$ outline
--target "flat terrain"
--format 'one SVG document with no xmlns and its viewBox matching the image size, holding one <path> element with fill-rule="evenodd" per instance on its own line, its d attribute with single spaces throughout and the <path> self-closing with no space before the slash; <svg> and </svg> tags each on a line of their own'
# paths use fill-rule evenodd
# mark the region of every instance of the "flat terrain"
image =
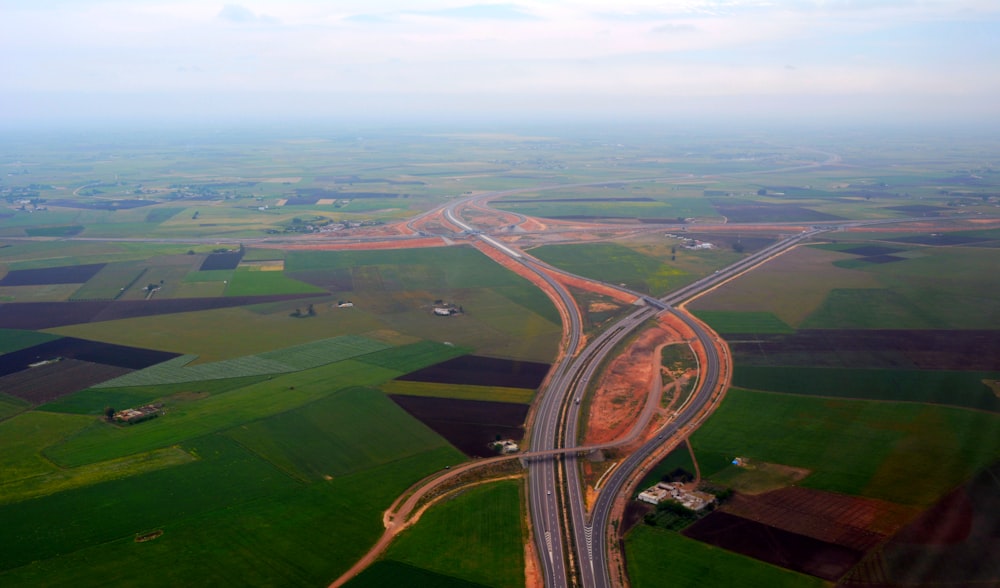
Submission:
<svg viewBox="0 0 1000 588">
<path fill-rule="evenodd" d="M 879 134 L 877 151 L 855 134 L 739 136 L 677 130 L 553 128 L 491 133 L 430 129 L 387 130 L 295 125 L 268 130 L 191 128 L 167 132 L 5 133 L 0 139 L 0 531 L 0 585 L 205 585 L 326 586 L 381 536 L 383 510 L 416 481 L 489 451 L 497 436 L 521 440 L 528 410 L 563 338 L 560 312 L 539 287 L 476 249 L 483 241 L 433 221 L 406 222 L 456 198 L 514 189 L 493 202 L 504 214 L 475 208 L 465 218 L 479 229 L 573 273 L 659 297 L 815 223 L 917 218 L 902 225 L 874 225 L 827 233 L 700 297 L 691 306 L 732 343 L 739 385 L 692 440 L 697 466 L 686 450 L 670 456 L 657 473 L 700 468 L 703 479 L 741 492 L 728 516 L 849 549 L 865 571 L 879 568 L 862 546 L 796 526 L 807 519 L 773 511 L 767 495 L 804 497 L 803 513 L 884 535 L 890 569 L 917 549 L 960 561 L 977 553 L 969 540 L 952 549 L 920 540 L 920 525 L 899 533 L 821 512 L 817 505 L 881 506 L 877 513 L 969 512 L 961 498 L 943 498 L 968 480 L 999 457 L 996 393 L 997 259 L 997 174 L 982 163 L 998 151 L 994 139 L 940 141 Z M 525 583 L 521 481 L 465 489 L 434 507 L 353 585 L 519 586 Z M 742 583 L 749 586 L 817 586 L 819 580 L 640 524 L 626 539 L 630 575 L 637 586 Z M 690 356 L 645 340 L 646 364 L 632 380 L 661 383 L 665 389 L 654 418 L 663 418 L 691 389 L 682 372 Z M 631 309 L 632 299 L 568 279 L 590 337 Z M 107 411 L 158 405 L 158 417 L 132 425 L 106 422 Z M 608 395 L 609 404 L 639 401 L 645 389 Z M 451 317 L 433 314 L 443 304 L 461 310 Z M 985 538 L 977 521 L 967 537 Z M 729 465 L 739 455 L 753 468 Z"/>
</svg>

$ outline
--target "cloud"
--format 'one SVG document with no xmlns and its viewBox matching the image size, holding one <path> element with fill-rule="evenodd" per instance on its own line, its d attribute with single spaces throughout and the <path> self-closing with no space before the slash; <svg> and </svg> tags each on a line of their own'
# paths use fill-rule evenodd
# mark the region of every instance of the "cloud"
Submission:
<svg viewBox="0 0 1000 588">
<path fill-rule="evenodd" d="M 508 4 L 479 4 L 425 11 L 413 11 L 407 13 L 420 15 L 469 20 L 539 20 L 537 16 L 529 13 L 514 5 Z"/>
<path fill-rule="evenodd" d="M 689 33 L 698 31 L 698 28 L 690 24 L 668 23 L 654 27 L 651 31 L 652 33 L 659 34 Z"/>
<path fill-rule="evenodd" d="M 242 5 L 226 4 L 218 14 L 218 18 L 222 20 L 238 24 L 251 23 L 258 23 L 275 24 L 279 21 L 273 17 L 261 14 L 259 16 Z"/>
</svg>

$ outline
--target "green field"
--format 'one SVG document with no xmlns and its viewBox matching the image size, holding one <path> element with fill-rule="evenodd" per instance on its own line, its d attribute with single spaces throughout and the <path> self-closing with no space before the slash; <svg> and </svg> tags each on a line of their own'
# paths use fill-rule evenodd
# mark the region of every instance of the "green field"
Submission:
<svg viewBox="0 0 1000 588">
<path fill-rule="evenodd" d="M 88 546 L 102 543 L 139 531 L 152 528 L 171 519 L 179 520 L 262 497 L 280 490 L 294 488 L 295 482 L 231 442 L 216 436 L 189 443 L 187 450 L 200 458 L 187 464 L 127 478 L 60 492 L 52 495 L 0 507 L 0 516 L 4 521 L 0 569 L 5 570 Z"/>
<path fill-rule="evenodd" d="M 0 422 L 0 447 L 5 448 L 0 454 L 0 486 L 19 480 L 50 473 L 58 469 L 41 455 L 41 449 L 75 434 L 92 423 L 92 418 L 75 415 L 57 414 L 31 411 L 21 414 Z"/>
<path fill-rule="evenodd" d="M 346 588 L 380 588 L 400 584 L 411 586 L 425 586 L 439 588 L 485 588 L 485 585 L 471 582 L 447 575 L 434 573 L 428 570 L 394 561 L 387 561 L 383 560 L 375 562 L 346 584 Z"/>
<path fill-rule="evenodd" d="M 72 294 L 71 300 L 110 300 L 118 298 L 147 272 L 148 268 L 140 262 L 117 262 L 108 264 Z M 142 283 L 139 288 L 145 287 L 147 283 Z"/>
<path fill-rule="evenodd" d="M 336 313 L 324 307 L 315 317 L 298 319 L 287 316 L 301 301 L 290 301 L 268 306 L 267 313 L 253 307 L 231 308 L 135 318 L 68 326 L 51 329 L 51 333 L 198 356 L 196 364 L 253 355 L 335 336 L 361 334 L 384 327 L 377 317 L 362 313 Z"/>
<path fill-rule="evenodd" d="M 139 426 L 120 427 L 100 422 L 93 422 L 77 435 L 46 450 L 45 455 L 61 466 L 70 467 L 101 461 L 174 444 L 190 438 L 210 433 L 292 409 L 329 395 L 339 389 L 358 386 L 379 384 L 396 376 L 398 372 L 374 367 L 351 360 L 347 360 L 310 370 L 275 376 L 268 380 L 191 402 L 179 404 L 163 416 L 143 423 Z"/>
<path fill-rule="evenodd" d="M 624 284 L 629 288 L 637 291 L 654 295 L 662 295 L 681 284 L 685 272 L 619 244 L 613 243 L 590 243 L 575 245 L 555 245 L 536 248 L 531 250 L 531 254 L 548 263 L 572 273 L 615 284 Z"/>
<path fill-rule="evenodd" d="M 464 490 L 434 506 L 422 516 L 419 522 L 396 539 L 384 555 L 385 560 L 400 562 L 475 583 L 496 587 L 515 588 L 525 585 L 524 570 L 524 542 L 526 538 L 522 523 L 520 500 L 521 481 L 507 480 Z M 403 584 L 414 585 L 404 580 Z"/>
<path fill-rule="evenodd" d="M 136 570 L 142 569 L 142 584 L 161 586 L 200 585 L 206 583 L 252 585 L 315 586 L 329 583 L 359 558 L 382 532 L 381 513 L 411 482 L 452 462 L 454 449 L 439 449 L 350 476 L 303 486 L 219 436 L 198 441 L 190 446 L 204 454 L 200 462 L 120 481 L 2 508 L 6 525 L 0 532 L 5 551 L 5 566 L 19 561 L 28 564 L 0 574 L 0 581 L 6 586 L 67 585 L 84 586 L 128 585 L 137 581 Z M 162 537 L 138 544 L 135 535 L 162 529 Z M 86 509 L 78 513 L 79 500 L 92 497 Z M 67 520 L 91 523 L 82 527 L 66 527 Z M 25 509 L 15 516 L 6 517 L 16 506 Z M 60 555 L 44 559 L 40 555 L 53 553 L 60 547 Z M 107 502 L 100 498 L 121 496 L 121 501 Z M 184 491 L 182 496 L 172 497 L 170 491 Z"/>
<path fill-rule="evenodd" d="M 95 387 L 104 388 L 139 386 L 149 386 L 187 382 L 195 382 L 286 373 L 309 369 L 389 348 L 381 342 L 357 336 L 344 336 L 312 342 L 268 352 L 217 362 L 189 365 L 194 358 L 190 356 L 181 356 L 156 365 L 109 380 Z"/>
<path fill-rule="evenodd" d="M 326 292 L 323 289 L 285 276 L 282 272 L 272 271 L 261 271 L 255 268 L 239 268 L 234 272 L 225 292 L 227 296 L 250 296 L 261 295 L 313 293 L 321 294 Z"/>
<path fill-rule="evenodd" d="M 748 312 L 700 310 L 693 314 L 706 323 L 714 330 L 720 333 L 791 334 L 796 331 L 771 312 Z"/>
<path fill-rule="evenodd" d="M 226 434 L 243 446 L 292 476 L 305 481 L 342 476 L 448 445 L 444 440 L 421 423 L 411 417 L 379 391 L 367 388 L 348 388 L 297 409 L 245 424 L 229 430 Z M 455 450 L 455 462 L 463 461 L 461 454 Z"/>
<path fill-rule="evenodd" d="M 123 408 L 140 406 L 156 401 L 164 402 L 168 406 L 175 404 L 194 401 L 204 397 L 237 389 L 265 380 L 267 376 L 250 377 L 200 381 L 196 383 L 186 382 L 167 384 L 111 388 L 94 387 L 68 395 L 38 407 L 39 411 L 94 415 L 102 415 L 105 407 Z"/>
<path fill-rule="evenodd" d="M 822 305 L 831 291 L 838 288 L 875 289 L 884 287 L 876 276 L 868 272 L 835 267 L 832 263 L 843 258 L 848 254 L 805 247 L 797 247 L 767 262 L 752 272 L 745 274 L 698 298 L 688 306 L 696 312 L 713 311 L 770 313 L 789 326 L 797 328 Z"/>
<path fill-rule="evenodd" d="M 936 405 L 821 398 L 731 389 L 719 409 L 690 439 L 700 462 L 706 453 L 730 460 L 736 456 L 809 469 L 814 472 L 801 483 L 814 488 L 881 499 L 903 504 L 928 505 L 976 471 L 1000 457 L 1000 415 Z M 710 477 L 713 472 L 703 467 L 702 474 Z"/>
<path fill-rule="evenodd" d="M 622 202 L 602 201 L 598 197 L 590 201 L 554 202 L 527 202 L 507 203 L 502 200 L 492 203 L 497 209 L 510 211 L 525 215 L 549 218 L 565 218 L 592 217 L 596 220 L 601 218 L 656 219 L 666 222 L 678 222 L 678 219 L 693 217 L 720 218 L 720 216 L 707 200 L 698 198 L 681 198 L 662 200 Z M 609 192 L 608 198 L 620 197 L 616 190 Z M 545 193 L 545 199 L 551 198 L 551 194 Z M 634 196 L 628 193 L 624 196 Z"/>
<path fill-rule="evenodd" d="M 60 338 L 58 336 L 40 332 L 14 329 L 0 329 L 0 354 L 7 353 L 30 347 Z"/>
<path fill-rule="evenodd" d="M 654 466 L 644 477 L 637 487 L 637 493 L 643 491 L 659 482 L 666 476 L 678 468 L 683 469 L 688 472 L 694 474 L 695 470 L 694 466 L 690 453 L 686 444 L 682 442 L 665 457 Z"/>
<path fill-rule="evenodd" d="M 738 365 L 734 368 L 733 385 L 747 389 L 821 396 L 893 401 L 926 402 L 996 412 L 1000 411 L 1000 400 L 982 380 L 1000 380 L 1000 372 L 924 370 L 857 369 L 748 366 Z"/>
<path fill-rule="evenodd" d="M 8 418 L 25 410 L 31 406 L 29 402 L 6 394 L 0 393 L 0 420 Z"/>
<path fill-rule="evenodd" d="M 787 588 L 810 587 L 819 588 L 826 585 L 822 580 L 787 570 L 687 538 L 677 533 L 640 524 L 629 532 L 625 541 L 626 557 L 631 584 L 637 588 L 664 586 L 665 579 L 669 579 L 669 586 L 697 588 L 712 586 L 724 586 L 734 588 L 783 587 Z"/>
</svg>

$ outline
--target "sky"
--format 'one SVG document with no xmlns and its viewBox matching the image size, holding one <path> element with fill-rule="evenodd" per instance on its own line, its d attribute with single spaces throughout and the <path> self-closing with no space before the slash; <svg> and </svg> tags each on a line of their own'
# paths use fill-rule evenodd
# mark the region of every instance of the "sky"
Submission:
<svg viewBox="0 0 1000 588">
<path fill-rule="evenodd" d="M 995 121 L 1000 115 L 1000 0 L 531 0 L 480 4 L 472 0 L 303 0 L 243 2 L 128 0 L 0 0 L 0 125 L 88 120 L 283 119 L 320 120 L 599 118 L 649 120 L 713 119 L 812 120 Z"/>
</svg>

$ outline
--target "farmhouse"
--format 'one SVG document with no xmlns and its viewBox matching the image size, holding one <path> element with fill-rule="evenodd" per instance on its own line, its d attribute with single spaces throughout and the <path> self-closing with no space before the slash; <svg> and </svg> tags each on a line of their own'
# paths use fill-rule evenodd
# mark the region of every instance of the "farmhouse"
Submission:
<svg viewBox="0 0 1000 588">
<path fill-rule="evenodd" d="M 715 501 L 715 497 L 702 492 L 685 490 L 682 484 L 661 482 L 637 495 L 638 500 L 652 504 L 658 504 L 664 500 L 673 500 L 693 511 L 700 511 Z"/>
<path fill-rule="evenodd" d="M 128 424 L 134 424 L 160 416 L 162 413 L 162 404 L 151 404 L 133 408 L 126 409 L 114 413 L 113 417 L 115 421 Z"/>
<path fill-rule="evenodd" d="M 517 443 L 510 439 L 491 442 L 490 447 L 496 451 L 505 454 L 511 454 L 519 451 L 519 447 Z"/>
</svg>

